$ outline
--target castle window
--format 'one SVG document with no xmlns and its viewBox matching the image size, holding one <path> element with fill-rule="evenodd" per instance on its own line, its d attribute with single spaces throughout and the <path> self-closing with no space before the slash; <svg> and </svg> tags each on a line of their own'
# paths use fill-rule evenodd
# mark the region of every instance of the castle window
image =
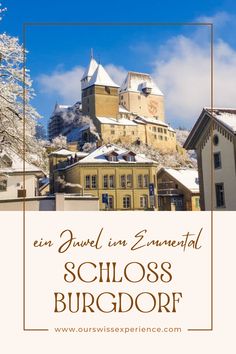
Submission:
<svg viewBox="0 0 236 354">
<path fill-rule="evenodd" d="M 164 128 L 164 133 L 167 134 L 167 130 L 165 129 Z"/>
<path fill-rule="evenodd" d="M 216 199 L 216 206 L 219 207 L 225 207 L 225 203 L 224 188 L 224 184 L 222 183 L 217 183 L 216 185 L 215 183 Z"/>
<path fill-rule="evenodd" d="M 125 175 L 121 175 L 120 180 L 120 182 L 121 188 L 125 188 L 126 186 L 126 176 Z"/>
<path fill-rule="evenodd" d="M 110 188 L 115 188 L 115 176 L 114 175 L 110 175 L 109 178 Z"/>
<path fill-rule="evenodd" d="M 123 199 L 123 208 L 126 209 L 130 209 L 131 207 L 131 198 L 128 194 L 127 196 L 124 196 Z"/>
<path fill-rule="evenodd" d="M 148 196 L 146 195 L 144 195 L 140 197 L 140 206 L 141 208 L 146 209 L 148 208 Z"/>
<path fill-rule="evenodd" d="M 214 154 L 214 168 L 216 169 L 220 169 L 222 167 L 221 164 L 221 153 L 219 152 L 215 153 Z"/>
<path fill-rule="evenodd" d="M 149 176 L 148 175 L 144 175 L 143 181 L 143 183 L 144 181 L 143 186 L 147 188 L 149 183 Z"/>
<path fill-rule="evenodd" d="M 103 178 L 103 187 L 104 189 L 108 188 L 108 175 L 104 175 Z"/>
<path fill-rule="evenodd" d="M 85 188 L 88 189 L 93 188 L 93 189 L 97 188 L 97 176 L 95 175 L 89 176 L 91 175 L 86 175 L 85 178 Z"/>
<path fill-rule="evenodd" d="M 152 129 L 155 133 L 156 131 L 156 127 L 153 127 Z"/>
<path fill-rule="evenodd" d="M 143 186 L 143 175 L 138 175 L 138 188 L 142 188 Z"/>
<path fill-rule="evenodd" d="M 95 175 L 93 175 L 91 179 L 92 183 L 91 181 L 91 188 L 95 189 L 96 187 L 97 189 L 97 176 Z"/>
<path fill-rule="evenodd" d="M 158 132 L 162 133 L 163 131 L 163 129 L 162 128 L 158 128 Z"/>
<path fill-rule="evenodd" d="M 163 140 L 163 136 L 161 135 L 158 136 L 159 140 Z"/>
<path fill-rule="evenodd" d="M 105 85 L 105 90 L 109 95 L 111 92 L 110 87 L 106 86 Z"/>
<path fill-rule="evenodd" d="M 128 175 L 127 176 L 127 188 L 132 188 L 132 175 L 130 174 Z"/>
<path fill-rule="evenodd" d="M 88 176 L 85 176 L 85 188 L 88 189 L 90 188 L 90 175 L 86 175 Z"/>
<path fill-rule="evenodd" d="M 115 134 L 115 130 L 111 130 L 111 134 L 114 135 Z"/>
<path fill-rule="evenodd" d="M 110 210 L 114 209 L 114 200 L 113 196 L 109 196 L 108 199 L 108 207 Z"/>
</svg>

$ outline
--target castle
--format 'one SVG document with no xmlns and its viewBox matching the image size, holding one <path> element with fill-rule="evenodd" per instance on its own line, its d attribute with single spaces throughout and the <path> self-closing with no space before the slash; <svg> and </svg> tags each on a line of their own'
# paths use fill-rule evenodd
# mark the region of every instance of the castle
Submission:
<svg viewBox="0 0 236 354">
<path fill-rule="evenodd" d="M 149 74 L 129 71 L 121 86 L 117 85 L 108 74 L 104 67 L 91 56 L 89 64 L 81 79 L 81 88 L 82 94 L 81 103 L 79 107 L 81 117 L 89 117 L 96 128 L 97 139 L 103 144 L 110 143 L 130 143 L 145 144 L 166 152 L 176 151 L 176 135 L 174 130 L 170 125 L 165 122 L 164 107 L 164 95 L 154 82 Z M 91 124 L 79 124 L 75 131 L 68 126 L 63 130 L 62 120 L 61 116 L 65 114 L 65 110 L 70 111 L 72 107 L 68 107 L 56 105 L 54 113 L 51 118 L 49 124 L 49 137 L 52 138 L 60 133 L 67 136 L 70 142 L 83 140 L 84 142 L 91 141 Z M 76 108 L 78 111 L 78 102 Z"/>
</svg>

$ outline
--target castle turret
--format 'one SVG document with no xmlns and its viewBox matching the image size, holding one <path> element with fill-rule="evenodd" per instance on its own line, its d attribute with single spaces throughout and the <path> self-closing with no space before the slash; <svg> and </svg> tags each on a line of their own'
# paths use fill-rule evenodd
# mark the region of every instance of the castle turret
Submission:
<svg viewBox="0 0 236 354">
<path fill-rule="evenodd" d="M 86 77 L 89 78 L 88 73 L 85 72 L 84 77 L 81 81 L 83 83 L 82 87 L 82 110 L 84 115 L 87 115 L 93 118 L 96 117 L 109 117 L 116 118 L 118 117 L 119 97 L 118 91 L 119 87 L 111 78 L 104 68 L 100 63 L 96 68 L 93 74 L 89 80 L 85 81 Z"/>
<path fill-rule="evenodd" d="M 98 64 L 95 59 L 94 59 L 92 55 L 91 56 L 90 62 L 81 79 L 81 87 L 82 89 L 86 87 L 88 84 L 91 78 L 96 70 L 98 66 Z"/>
</svg>

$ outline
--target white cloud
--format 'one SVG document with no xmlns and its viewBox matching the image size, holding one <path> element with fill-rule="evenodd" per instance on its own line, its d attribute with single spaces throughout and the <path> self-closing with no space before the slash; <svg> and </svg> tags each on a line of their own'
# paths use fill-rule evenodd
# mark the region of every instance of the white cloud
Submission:
<svg viewBox="0 0 236 354">
<path fill-rule="evenodd" d="M 116 84 L 121 85 L 125 78 L 127 74 L 127 70 L 125 69 L 121 66 L 116 66 L 112 64 L 109 64 L 105 66 L 105 70 L 106 69 L 108 73 Z"/>
<path fill-rule="evenodd" d="M 211 101 L 210 86 L 210 45 L 203 39 L 198 34 L 190 38 L 183 36 L 178 36 L 174 37 L 165 44 L 158 55 L 153 72 L 154 78 L 161 89 L 165 93 L 166 101 L 166 112 L 167 120 L 171 121 L 173 126 L 184 125 L 190 127 L 195 122 L 204 106 L 210 106 Z M 214 46 L 214 107 L 236 107 L 236 102 L 235 78 L 236 76 L 236 51 L 228 44 L 222 40 L 218 40 Z"/>
<path fill-rule="evenodd" d="M 81 99 L 81 85 L 80 81 L 83 74 L 86 68 L 80 66 L 76 66 L 70 70 L 64 72 L 62 69 L 56 70 L 49 75 L 41 74 L 37 79 L 40 85 L 40 89 L 41 93 L 54 94 L 58 95 L 58 101 L 62 100 L 64 104 L 65 103 L 72 104 Z M 126 76 L 127 72 L 124 68 L 120 66 L 116 66 L 112 64 L 109 64 L 104 67 L 116 84 L 120 85 Z"/>
<path fill-rule="evenodd" d="M 49 75 L 41 74 L 37 79 L 41 87 L 40 91 L 43 93 L 54 94 L 58 95 L 58 101 L 62 100 L 64 104 L 65 103 L 72 104 L 79 100 L 81 96 L 81 91 L 80 80 L 85 69 L 81 66 L 77 66 L 68 71 L 56 70 Z"/>
<path fill-rule="evenodd" d="M 153 69 L 151 73 L 158 85 L 165 95 L 166 120 L 174 126 L 182 125 L 191 127 L 198 117 L 201 111 L 204 106 L 210 106 L 210 99 L 211 95 L 210 86 L 210 52 L 209 31 L 205 26 L 204 28 L 192 30 L 190 35 L 174 36 L 160 47 L 159 50 L 152 54 Z M 236 51 L 226 41 L 218 39 L 215 43 L 214 48 L 214 105 L 220 107 L 236 107 L 236 92 L 235 88 L 236 68 Z M 56 70 L 49 75 L 42 74 L 38 79 L 41 87 L 41 91 L 58 96 L 58 101 L 62 100 L 62 103 L 74 104 L 81 97 L 80 80 L 85 68 L 77 66 L 67 71 L 60 69 Z M 196 21 L 213 22 L 216 26 L 216 28 L 224 30 L 224 26 L 228 25 L 228 22 L 232 20 L 232 16 L 223 12 L 218 13 L 211 17 L 200 17 Z M 112 78 L 117 84 L 121 84 L 126 75 L 127 71 L 124 67 L 109 64 L 104 66 Z M 143 51 L 145 54 L 146 49 L 145 45 Z"/>
</svg>

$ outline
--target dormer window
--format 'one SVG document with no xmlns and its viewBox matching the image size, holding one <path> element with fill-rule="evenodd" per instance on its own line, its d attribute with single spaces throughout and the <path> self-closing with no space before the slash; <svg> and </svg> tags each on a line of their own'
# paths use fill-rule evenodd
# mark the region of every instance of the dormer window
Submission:
<svg viewBox="0 0 236 354">
<path fill-rule="evenodd" d="M 117 156 L 112 155 L 110 156 L 109 157 L 109 161 L 116 162 L 114 161 L 118 161 Z"/>
<path fill-rule="evenodd" d="M 118 160 L 118 153 L 117 153 L 114 151 L 111 152 L 106 155 L 106 159 L 111 162 L 117 162 Z"/>
<path fill-rule="evenodd" d="M 123 156 L 126 161 L 129 162 L 135 162 L 135 158 L 136 154 L 133 152 L 131 151 L 129 152 Z"/>
</svg>

